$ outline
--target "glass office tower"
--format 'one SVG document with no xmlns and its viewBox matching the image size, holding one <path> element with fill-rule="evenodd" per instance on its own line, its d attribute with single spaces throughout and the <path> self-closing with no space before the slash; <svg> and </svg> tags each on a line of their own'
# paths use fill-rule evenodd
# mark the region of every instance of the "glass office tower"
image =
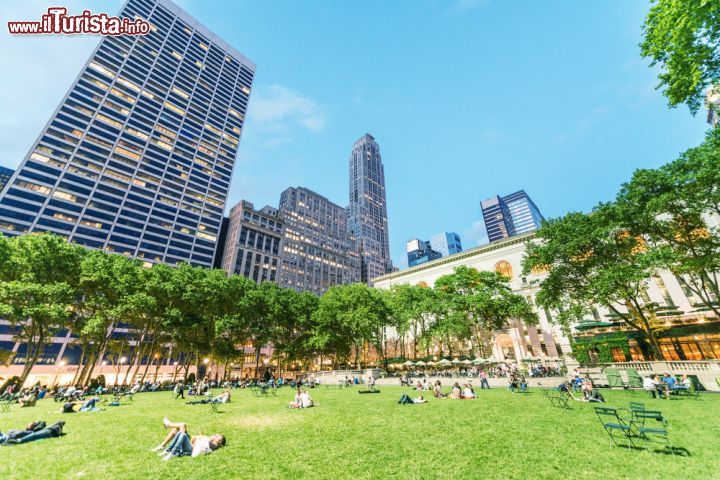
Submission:
<svg viewBox="0 0 720 480">
<path fill-rule="evenodd" d="M 361 282 L 369 283 L 371 279 L 393 271 L 389 250 L 389 241 L 384 169 L 378 143 L 370 134 L 366 134 L 355 142 L 349 160 L 349 191 L 350 203 L 348 211 L 348 227 L 350 232 L 356 239 L 361 261 Z"/>
<path fill-rule="evenodd" d="M 212 264 L 255 69 L 253 63 L 169 0 L 129 0 L 121 10 L 120 17 L 148 19 L 153 29 L 147 36 L 120 36 L 103 38 L 0 196 L 0 232 L 11 235 L 42 231 L 54 232 L 75 243 L 156 262 L 176 263 L 182 261 L 208 267 Z"/>
<path fill-rule="evenodd" d="M 538 208 L 524 190 L 520 190 L 504 197 L 496 196 L 482 202 L 481 206 L 484 220 L 490 242 L 535 230 L 539 228 L 541 223 L 544 219 Z"/>
</svg>

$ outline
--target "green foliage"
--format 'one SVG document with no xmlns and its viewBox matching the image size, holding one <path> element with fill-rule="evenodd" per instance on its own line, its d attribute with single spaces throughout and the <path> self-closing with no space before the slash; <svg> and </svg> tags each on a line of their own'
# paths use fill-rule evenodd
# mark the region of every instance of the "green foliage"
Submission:
<svg viewBox="0 0 720 480">
<path fill-rule="evenodd" d="M 588 364 L 595 363 L 590 354 L 591 350 L 595 355 L 597 359 L 597 363 L 611 363 L 615 361 L 612 350 L 619 349 L 624 353 L 626 359 L 630 359 L 630 351 L 627 338 L 623 333 L 617 333 L 606 337 L 579 340 L 572 343 L 572 356 L 581 364 Z"/>
<path fill-rule="evenodd" d="M 703 103 L 705 91 L 708 87 L 720 83 L 720 3 L 716 0 L 655 0 L 645 21 L 643 31 L 644 37 L 640 46 L 642 56 L 651 60 L 651 66 L 660 66 L 659 85 L 672 108 L 685 102 L 694 114 Z"/>
<path fill-rule="evenodd" d="M 594 305 L 604 306 L 648 339 L 655 355 L 663 358 L 654 333 L 658 326 L 654 313 L 656 305 L 646 304 L 643 298 L 647 281 L 662 265 L 661 256 L 657 250 L 647 248 L 644 240 L 630 234 L 624 222 L 622 210 L 615 204 L 600 204 L 591 214 L 571 213 L 563 217 L 546 221 L 539 230 L 536 238 L 528 242 L 524 262 L 524 271 L 528 273 L 535 269 L 548 270 L 547 276 L 543 279 L 537 298 L 539 304 L 560 312 L 555 319 L 567 329 L 573 323 L 582 319 L 582 315 Z"/>
<path fill-rule="evenodd" d="M 716 274 L 720 269 L 720 231 L 717 226 L 709 225 L 707 219 L 720 216 L 720 128 L 710 132 L 702 144 L 685 152 L 676 160 L 657 169 L 645 169 L 636 171 L 630 181 L 623 186 L 617 198 L 623 221 L 633 236 L 642 236 L 653 250 L 657 252 L 663 266 L 681 278 L 685 284 L 710 310 L 720 317 L 720 309 L 715 299 L 720 298 L 720 290 Z"/>
</svg>

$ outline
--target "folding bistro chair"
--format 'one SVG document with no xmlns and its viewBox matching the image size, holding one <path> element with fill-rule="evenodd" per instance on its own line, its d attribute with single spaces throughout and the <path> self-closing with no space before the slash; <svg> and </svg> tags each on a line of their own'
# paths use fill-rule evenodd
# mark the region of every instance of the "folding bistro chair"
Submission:
<svg viewBox="0 0 720 480">
<path fill-rule="evenodd" d="M 652 437 L 656 437 L 664 441 L 665 445 L 674 456 L 674 450 L 668 438 L 668 422 L 660 411 L 639 410 L 633 412 L 632 426 L 636 429 L 638 435 L 644 442 L 646 450 L 649 450 L 649 444 Z M 656 420 L 659 424 L 650 425 L 646 424 L 648 420 Z"/>
<path fill-rule="evenodd" d="M 617 408 L 603 407 L 593 407 L 604 429 L 609 436 L 611 445 L 621 446 L 615 441 L 615 434 L 618 433 L 625 437 L 632 446 L 635 447 L 632 437 L 632 420 L 623 419 L 619 414 Z"/>
</svg>

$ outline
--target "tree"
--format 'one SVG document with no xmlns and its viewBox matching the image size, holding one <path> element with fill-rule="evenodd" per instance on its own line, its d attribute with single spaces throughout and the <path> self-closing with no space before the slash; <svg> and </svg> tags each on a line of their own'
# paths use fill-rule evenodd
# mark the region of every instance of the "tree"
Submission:
<svg viewBox="0 0 720 480">
<path fill-rule="evenodd" d="M 401 356 L 405 356 L 405 345 L 407 336 L 411 336 L 412 346 L 412 358 L 418 358 L 418 344 L 420 339 L 425 336 L 437 312 L 437 298 L 436 291 L 426 286 L 403 284 L 392 286 L 387 299 L 392 310 L 393 320 L 393 325 L 399 338 L 401 350 Z"/>
<path fill-rule="evenodd" d="M 90 380 L 96 363 L 103 358 L 108 342 L 112 337 L 117 325 L 136 303 L 132 298 L 143 287 L 141 276 L 141 266 L 139 260 L 131 260 L 121 255 L 110 254 L 97 250 L 88 251 L 81 262 L 79 289 L 80 300 L 73 310 L 73 332 L 79 336 L 76 342 L 81 348 L 80 365 L 84 366 L 78 370 L 77 380 L 85 386 Z M 144 308 L 138 304 L 137 309 Z"/>
<path fill-rule="evenodd" d="M 315 323 L 310 344 L 317 348 L 321 353 L 333 355 L 336 363 L 349 360 L 353 351 L 355 355 L 354 362 L 359 368 L 361 354 L 365 345 L 372 345 L 386 363 L 383 329 L 388 324 L 392 313 L 382 293 L 363 284 L 354 284 L 350 285 L 337 285 L 332 287 L 320 298 L 318 307 L 313 316 Z"/>
<path fill-rule="evenodd" d="M 717 273 L 720 269 L 720 232 L 717 226 L 712 227 L 708 219 L 720 217 L 720 130 L 710 131 L 704 143 L 683 153 L 677 160 L 657 169 L 636 170 L 630 182 L 624 184 L 617 198 L 618 207 L 621 211 L 621 217 L 633 236 L 642 236 L 661 258 L 663 266 L 673 272 L 684 286 L 693 292 L 708 309 L 720 317 L 720 291 Z"/>
<path fill-rule="evenodd" d="M 662 88 L 670 106 L 674 107 L 682 103 L 686 103 L 694 115 L 703 103 L 706 88 L 720 83 L 720 3 L 716 0 L 655 0 L 646 18 L 643 30 L 644 37 L 640 47 L 642 56 L 651 60 L 651 66 L 659 66 L 661 70 L 659 77 L 660 82 L 658 88 Z"/>
<path fill-rule="evenodd" d="M 505 327 L 511 321 L 522 321 L 530 325 L 537 323 L 537 317 L 532 308 L 523 297 L 512 292 L 507 278 L 495 272 L 479 271 L 471 267 L 461 266 L 455 269 L 453 273 L 439 278 L 435 283 L 435 288 L 443 305 L 443 314 L 439 317 L 435 330 L 447 335 L 453 334 L 460 339 L 470 339 L 474 346 L 482 345 L 484 350 L 488 350 L 488 332 Z"/>
<path fill-rule="evenodd" d="M 647 279 L 653 275 L 661 264 L 658 251 L 648 248 L 645 241 L 630 234 L 622 220 L 622 210 L 613 204 L 600 204 L 591 214 L 571 213 L 561 218 L 545 221 L 537 233 L 536 240 L 528 240 L 523 270 L 528 273 L 534 269 L 548 270 L 547 275 L 542 282 L 537 298 L 539 305 L 559 311 L 554 320 L 567 329 L 573 323 L 580 320 L 585 313 L 595 305 L 601 305 L 609 309 L 616 317 L 641 334 L 648 341 L 652 356 L 662 360 L 662 355 L 656 336 L 656 331 L 660 327 L 654 313 L 657 306 L 645 300 Z"/>
<path fill-rule="evenodd" d="M 47 234 L 34 234 L 12 238 L 9 243 L 0 242 L 0 267 L 3 271 L 4 282 L 0 283 L 0 314 L 13 325 L 19 327 L 18 339 L 24 341 L 27 347 L 23 371 L 19 379 L 19 385 L 23 384 L 48 342 L 56 331 L 68 326 L 68 321 L 71 317 L 71 306 L 75 303 L 81 260 L 85 250 L 81 247 L 69 244 L 59 236 Z"/>
</svg>

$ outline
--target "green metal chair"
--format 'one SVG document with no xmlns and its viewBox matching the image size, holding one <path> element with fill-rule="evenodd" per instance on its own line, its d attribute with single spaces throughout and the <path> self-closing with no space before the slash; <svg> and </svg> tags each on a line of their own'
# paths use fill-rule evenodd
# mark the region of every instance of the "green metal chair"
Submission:
<svg viewBox="0 0 720 480">
<path fill-rule="evenodd" d="M 631 368 L 626 369 L 626 373 L 628 377 L 628 384 L 630 388 L 643 388 L 643 379 L 635 368 Z"/>
<path fill-rule="evenodd" d="M 646 410 L 645 405 L 644 403 L 636 402 L 631 402 L 630 401 L 629 406 L 631 413 L 637 411 L 644 411 Z"/>
<path fill-rule="evenodd" d="M 636 447 L 632 437 L 632 420 L 625 419 L 620 416 L 617 408 L 603 407 L 593 407 L 604 429 L 609 436 L 611 445 L 621 446 L 615 441 L 615 434 L 618 433 L 625 437 L 632 447 Z"/>
<path fill-rule="evenodd" d="M 667 421 L 660 411 L 641 410 L 633 411 L 633 418 L 631 425 L 637 434 L 637 436 L 643 440 L 646 450 L 649 450 L 649 445 L 651 441 L 651 437 L 656 437 L 664 441 L 665 445 L 674 456 L 674 449 L 670 443 L 668 435 L 668 425 Z M 659 424 L 648 425 L 647 420 L 656 420 Z"/>
<path fill-rule="evenodd" d="M 610 367 L 603 369 L 603 372 L 607 378 L 608 382 L 610 388 L 625 388 L 625 383 L 624 383 L 620 374 L 617 368 Z"/>
</svg>

